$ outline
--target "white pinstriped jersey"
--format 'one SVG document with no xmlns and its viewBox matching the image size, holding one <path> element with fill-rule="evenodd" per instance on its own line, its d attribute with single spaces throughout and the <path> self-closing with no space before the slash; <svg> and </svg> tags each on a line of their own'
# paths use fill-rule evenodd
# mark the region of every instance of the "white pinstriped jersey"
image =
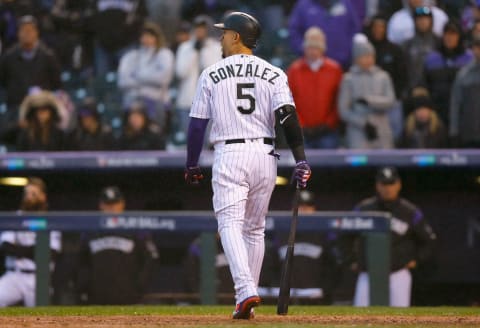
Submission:
<svg viewBox="0 0 480 328">
<path fill-rule="evenodd" d="M 36 236 L 35 232 L 27 231 L 4 231 L 0 233 L 0 245 L 4 242 L 10 243 L 14 245 L 23 246 L 34 246 L 35 244 Z M 7 256 L 5 259 L 5 265 L 7 269 L 16 270 L 14 269 L 31 270 L 35 270 L 36 266 L 34 261 L 30 259 L 26 258 L 18 258 L 11 256 Z M 51 231 L 50 234 L 50 248 L 60 252 L 61 249 L 61 233 L 57 231 Z"/>
<path fill-rule="evenodd" d="M 280 69 L 253 55 L 237 54 L 226 58 L 205 69 L 200 76 L 190 115 L 192 117 L 212 120 L 212 126 L 210 134 L 210 142 L 214 143 L 230 139 L 250 139 L 267 137 L 274 138 L 275 110 L 285 105 L 295 105 L 290 91 L 285 73 Z"/>
</svg>

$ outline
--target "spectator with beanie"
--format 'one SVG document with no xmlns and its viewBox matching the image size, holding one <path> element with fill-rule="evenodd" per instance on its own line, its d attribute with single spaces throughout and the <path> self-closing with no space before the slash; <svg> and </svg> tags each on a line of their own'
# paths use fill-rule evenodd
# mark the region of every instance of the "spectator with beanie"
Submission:
<svg viewBox="0 0 480 328">
<path fill-rule="evenodd" d="M 415 36 L 404 43 L 404 50 L 407 57 L 407 69 L 409 74 L 408 85 L 409 88 L 413 88 L 419 85 L 423 81 L 424 65 L 426 56 L 440 45 L 440 39 L 434 34 L 432 29 L 433 25 L 432 11 L 430 7 L 416 7 L 414 12 L 415 32 Z"/>
<path fill-rule="evenodd" d="M 333 36 L 327 40 L 327 50 L 326 55 L 336 61 L 346 70 L 351 64 L 352 37 L 361 30 L 361 21 L 350 1 L 346 0 L 298 0 L 293 8 L 289 20 L 289 33 L 291 49 L 298 55 L 303 54 L 303 40 L 306 30 L 312 26 L 316 26 L 322 29 L 326 35 Z"/>
<path fill-rule="evenodd" d="M 112 304 L 134 304 L 139 302 L 148 284 L 155 264 L 159 257 L 157 248 L 149 236 L 140 237 L 130 233 L 104 232 L 90 235 L 84 240 L 81 253 L 81 261 L 82 265 L 78 277 L 79 292 L 87 303 L 103 305 Z M 108 186 L 101 191 L 99 202 L 99 210 L 107 215 L 121 215 L 125 210 L 126 204 L 125 199 L 120 189 L 115 186 Z"/>
<path fill-rule="evenodd" d="M 393 148 L 393 136 L 387 112 L 393 107 L 395 99 L 394 89 L 389 75 L 375 64 L 375 51 L 373 46 L 363 34 L 357 34 L 353 42 L 353 52 L 354 64 L 344 76 L 341 84 L 338 102 L 340 115 L 346 126 L 346 147 L 354 149 L 384 149 Z"/>
<path fill-rule="evenodd" d="M 416 28 L 415 27 L 414 17 L 416 16 L 415 12 L 417 8 L 429 5 L 429 8 L 432 15 L 432 31 L 439 37 L 442 35 L 444 26 L 448 20 L 447 14 L 441 9 L 435 6 L 432 6 L 430 2 L 426 0 L 406 0 L 404 6 L 404 8 L 394 13 L 390 19 L 388 25 L 388 39 L 392 42 L 401 45 L 408 40 L 414 37 Z"/>
<path fill-rule="evenodd" d="M 193 22 L 193 31 L 191 39 L 183 42 L 179 45 L 176 56 L 175 72 L 178 83 L 178 90 L 176 100 L 176 129 L 174 137 L 174 141 L 178 144 L 182 145 L 186 143 L 186 137 L 188 128 L 190 108 L 196 91 L 196 86 L 199 75 L 205 68 L 221 60 L 221 46 L 219 41 L 210 35 L 213 24 L 210 17 L 203 15 L 195 18 Z"/>
<path fill-rule="evenodd" d="M 121 59 L 118 71 L 118 85 L 124 94 L 123 101 L 123 107 L 128 107 L 134 102 L 139 101 L 143 102 L 147 111 L 149 118 L 163 127 L 166 126 L 167 117 L 166 113 L 169 105 L 169 87 L 173 77 L 174 67 L 174 56 L 172 52 L 166 45 L 163 33 L 157 24 L 150 22 L 146 22 L 143 27 L 140 39 L 140 48 L 128 52 Z"/>
<path fill-rule="evenodd" d="M 11 125 L 15 125 L 18 117 L 18 108 L 24 98 L 28 94 L 30 89 L 34 87 L 52 91 L 61 88 L 60 71 L 60 66 L 58 61 L 53 52 L 40 41 L 38 24 L 36 20 L 33 16 L 23 16 L 18 21 L 18 43 L 6 51 L 0 59 L 0 87 L 4 88 L 6 92 L 6 97 L 7 111 L 4 113 L 0 113 L 0 130 L 4 130 Z"/>
<path fill-rule="evenodd" d="M 407 116 L 402 139 L 399 146 L 403 148 L 445 148 L 447 145 L 447 131 L 445 126 L 441 119 L 434 109 L 434 106 L 429 97 L 415 97 L 413 100 L 413 112 Z"/>
<path fill-rule="evenodd" d="M 124 115 L 123 130 L 119 142 L 119 148 L 122 150 L 158 150 L 165 149 L 165 135 L 158 125 L 151 121 L 148 116 L 145 108 L 142 103 L 137 102 L 132 104 L 127 110 Z"/>
<path fill-rule="evenodd" d="M 449 133 L 453 140 L 455 145 L 466 147 L 472 147 L 476 148 L 480 147 L 480 103 L 478 99 L 480 92 L 480 35 L 473 40 L 472 50 L 474 55 L 473 60 L 459 71 L 454 82 L 452 91 L 450 107 L 450 120 Z"/>
<path fill-rule="evenodd" d="M 395 167 L 383 167 L 377 171 L 375 181 L 376 195 L 362 201 L 355 207 L 355 211 L 361 212 L 368 211 L 376 211 L 387 212 L 391 214 L 390 224 L 391 230 L 389 293 L 389 305 L 397 307 L 410 307 L 411 297 L 412 279 L 411 270 L 415 269 L 420 263 L 428 259 L 433 253 L 436 236 L 431 227 L 426 220 L 421 210 L 416 206 L 400 196 L 402 185 L 400 175 Z M 357 236 L 354 245 L 351 269 L 358 273 L 354 299 L 354 306 L 370 306 L 370 283 L 366 258 L 364 237 Z"/>
<path fill-rule="evenodd" d="M 26 97 L 20 108 L 20 130 L 17 137 L 16 150 L 21 151 L 60 151 L 67 149 L 67 139 L 65 133 L 60 127 L 62 116 L 61 112 L 62 108 L 52 93 L 47 91 L 38 91 Z"/>
<path fill-rule="evenodd" d="M 441 44 L 438 49 L 428 54 L 425 60 L 424 73 L 425 83 L 430 92 L 433 103 L 439 114 L 442 121 L 449 125 L 449 107 L 451 90 L 458 70 L 473 60 L 473 55 L 471 51 L 465 48 L 463 34 L 459 25 L 454 22 L 448 22 L 445 26 Z"/>
<path fill-rule="evenodd" d="M 120 59 L 127 51 L 131 50 L 138 38 L 147 12 L 145 0 L 118 0 L 114 1 L 108 0 L 91 0 L 91 10 L 93 13 L 87 26 L 94 35 L 95 42 L 94 57 L 96 75 L 101 76 L 112 71 L 116 71 Z"/>
<path fill-rule="evenodd" d="M 304 43 L 304 57 L 296 60 L 290 67 L 287 72 L 289 84 L 296 106 L 301 126 L 302 126 L 305 140 L 305 146 L 308 148 L 314 148 L 333 149 L 338 147 L 339 138 L 337 129 L 339 122 L 337 103 L 338 91 L 343 73 L 339 64 L 333 60 L 324 55 L 326 50 L 327 44 L 326 37 L 322 30 L 316 27 L 311 27 L 305 32 Z"/>
<path fill-rule="evenodd" d="M 84 151 L 111 150 L 113 147 L 114 142 L 111 127 L 102 123 L 101 116 L 97 108 L 97 104 L 94 98 L 90 97 L 86 97 L 83 101 L 78 110 L 78 120 L 76 128 L 72 132 L 70 136 L 70 146 L 71 150 Z"/>
</svg>

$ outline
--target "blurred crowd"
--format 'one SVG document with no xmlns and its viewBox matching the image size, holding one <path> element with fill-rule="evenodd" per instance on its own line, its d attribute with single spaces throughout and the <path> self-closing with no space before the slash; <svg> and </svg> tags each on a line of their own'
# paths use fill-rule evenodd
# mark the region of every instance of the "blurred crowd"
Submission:
<svg viewBox="0 0 480 328">
<path fill-rule="evenodd" d="M 317 0 L 279 1 L 167 0 L 0 0 L 0 151 L 176 150 L 185 148 L 189 109 L 195 92 L 199 72 L 221 59 L 219 36 L 211 26 L 228 12 L 234 10 L 246 11 L 257 17 L 262 24 L 263 32 L 257 54 L 287 71 L 290 85 L 304 133 L 307 148 L 326 149 L 346 148 L 365 149 L 473 147 L 480 145 L 480 110 L 476 95 L 480 90 L 480 0 Z M 283 147 L 280 137 L 276 146 Z"/>
</svg>

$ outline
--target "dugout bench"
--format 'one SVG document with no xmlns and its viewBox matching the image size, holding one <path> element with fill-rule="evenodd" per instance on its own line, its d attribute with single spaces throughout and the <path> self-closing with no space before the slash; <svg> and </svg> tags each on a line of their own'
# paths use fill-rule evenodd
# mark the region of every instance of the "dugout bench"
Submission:
<svg viewBox="0 0 480 328">
<path fill-rule="evenodd" d="M 96 212 L 73 213 L 69 212 L 49 212 L 41 215 L 37 214 L 20 214 L 8 212 L 0 212 L 0 230 L 22 230 L 33 231 L 37 233 L 35 253 L 37 283 L 36 290 L 36 306 L 46 306 L 50 303 L 49 290 L 50 273 L 49 266 L 50 252 L 49 243 L 50 231 L 128 231 L 159 231 L 175 233 L 196 232 L 201 233 L 201 244 L 202 248 L 200 278 L 200 298 L 202 304 L 214 304 L 216 299 L 215 284 L 215 264 L 217 223 L 212 212 L 128 212 L 118 215 L 112 215 Z M 323 231 L 352 232 L 365 233 L 367 240 L 367 259 L 370 277 L 370 291 L 371 305 L 378 305 L 389 306 L 390 235 L 390 214 L 381 212 L 364 212 L 360 213 L 346 212 L 316 212 L 312 214 L 299 215 L 297 231 L 302 232 Z M 266 221 L 266 230 L 283 232 L 288 233 L 290 226 L 291 212 L 269 212 Z"/>
</svg>

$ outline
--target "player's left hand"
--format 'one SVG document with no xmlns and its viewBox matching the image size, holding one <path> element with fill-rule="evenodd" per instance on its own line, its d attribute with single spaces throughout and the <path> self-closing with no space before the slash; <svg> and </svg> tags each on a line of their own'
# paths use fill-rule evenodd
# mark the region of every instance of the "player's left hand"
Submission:
<svg viewBox="0 0 480 328">
<path fill-rule="evenodd" d="M 184 175 L 185 180 L 187 184 L 194 185 L 198 185 L 200 182 L 204 177 L 199 166 L 195 166 L 191 167 L 186 167 Z"/>
<path fill-rule="evenodd" d="M 307 184 L 307 182 L 310 178 L 311 174 L 311 169 L 309 165 L 306 161 L 298 161 L 296 165 L 294 172 L 294 178 L 297 182 L 297 186 L 302 189 L 306 188 Z"/>
</svg>

